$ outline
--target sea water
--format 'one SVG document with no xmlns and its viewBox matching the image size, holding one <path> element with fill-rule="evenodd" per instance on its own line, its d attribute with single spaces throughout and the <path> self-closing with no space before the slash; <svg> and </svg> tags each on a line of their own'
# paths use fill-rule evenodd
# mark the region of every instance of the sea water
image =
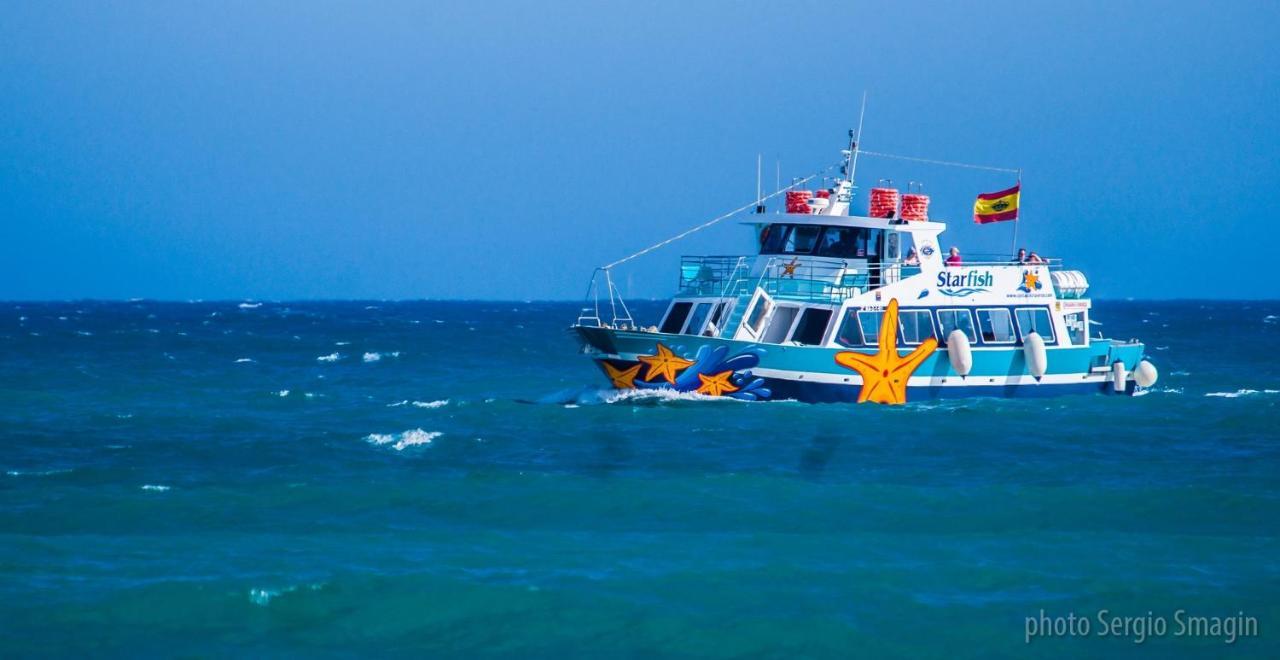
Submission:
<svg viewBox="0 0 1280 660">
<path fill-rule="evenodd" d="M 1143 339 L 1162 378 L 1145 396 L 927 402 L 890 407 L 712 400 L 697 396 L 614 393 L 568 332 L 578 306 L 550 302 L 129 302 L 3 303 L 0 315 L 0 655 L 416 654 L 465 656 L 950 657 L 1119 655 L 1140 646 L 1157 655 L 1278 656 L 1280 643 L 1280 302 L 1098 302 L 1093 314 L 1109 337 Z M 1255 636 L 1173 635 L 1177 610 L 1191 616 L 1256 618 Z M 1087 634 L 1028 635 L 1039 616 L 1088 618 Z M 1149 633 L 1163 616 L 1165 634 L 1098 635 L 1107 617 L 1126 617 Z M 637 317 L 655 323 L 661 306 L 639 303 Z"/>
</svg>

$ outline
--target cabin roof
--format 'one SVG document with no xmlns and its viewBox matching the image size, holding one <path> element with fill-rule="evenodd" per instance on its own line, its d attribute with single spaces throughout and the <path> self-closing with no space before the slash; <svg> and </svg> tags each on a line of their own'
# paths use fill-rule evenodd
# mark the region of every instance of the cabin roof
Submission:
<svg viewBox="0 0 1280 660">
<path fill-rule="evenodd" d="M 888 219 L 859 216 L 844 216 L 813 214 L 761 214 L 739 223 L 744 225 L 785 224 L 874 228 L 899 231 L 912 231 L 916 229 L 945 229 L 945 223 L 929 221 L 892 222 Z"/>
</svg>

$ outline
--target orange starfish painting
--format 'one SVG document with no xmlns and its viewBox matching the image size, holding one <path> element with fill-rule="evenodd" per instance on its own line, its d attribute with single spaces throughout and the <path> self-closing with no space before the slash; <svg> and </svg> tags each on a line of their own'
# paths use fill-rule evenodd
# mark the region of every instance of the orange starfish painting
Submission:
<svg viewBox="0 0 1280 660">
<path fill-rule="evenodd" d="M 642 365 L 637 364 L 627 369 L 619 369 L 604 361 L 603 365 L 614 387 L 618 389 L 631 389 L 635 388 L 634 380 L 638 375 Z"/>
<path fill-rule="evenodd" d="M 937 348 L 937 339 L 930 337 L 905 356 L 900 356 L 897 349 L 898 327 L 898 300 L 891 299 L 884 314 L 879 332 L 878 352 L 870 355 L 851 351 L 843 351 L 835 355 L 835 361 L 842 366 L 857 371 L 864 381 L 858 398 L 859 403 L 870 401 L 875 403 L 894 404 L 905 403 L 908 378 Z"/>
<path fill-rule="evenodd" d="M 694 362 L 677 356 L 667 347 L 661 343 L 657 343 L 657 355 L 648 356 L 644 355 L 637 356 L 637 360 L 649 366 L 644 378 L 645 381 L 652 381 L 656 376 L 660 375 L 669 383 L 674 385 L 676 376 L 678 372 L 694 364 Z"/>
<path fill-rule="evenodd" d="M 697 374 L 701 383 L 700 387 L 696 390 L 699 393 L 711 396 L 719 396 L 737 391 L 739 388 L 728 381 L 733 372 L 731 371 L 725 371 L 711 376 L 707 376 L 700 373 Z"/>
</svg>

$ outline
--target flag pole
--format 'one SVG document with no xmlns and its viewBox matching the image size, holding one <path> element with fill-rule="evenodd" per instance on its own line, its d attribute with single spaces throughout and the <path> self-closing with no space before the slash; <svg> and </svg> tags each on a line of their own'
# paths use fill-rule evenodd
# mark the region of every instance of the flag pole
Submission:
<svg viewBox="0 0 1280 660">
<path fill-rule="evenodd" d="M 1021 176 L 1022 171 L 1020 167 L 1017 172 L 1017 185 L 1019 190 L 1018 201 L 1017 214 L 1014 219 L 1014 226 L 1011 249 L 1011 254 L 1015 256 L 1017 255 L 1017 246 L 1018 226 L 1020 218 L 1022 214 L 1022 208 L 1020 192 Z"/>
</svg>

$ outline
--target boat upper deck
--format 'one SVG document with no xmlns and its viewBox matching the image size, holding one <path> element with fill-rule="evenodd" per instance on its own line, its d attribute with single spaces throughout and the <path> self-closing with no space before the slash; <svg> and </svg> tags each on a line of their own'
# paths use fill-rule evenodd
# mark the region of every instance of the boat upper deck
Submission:
<svg viewBox="0 0 1280 660">
<path fill-rule="evenodd" d="M 802 258 L 784 255 L 750 255 L 734 256 L 715 255 L 711 256 L 682 256 L 676 297 L 733 297 L 752 293 L 758 287 L 777 299 L 835 304 L 869 291 L 893 284 L 925 272 L 920 263 L 905 263 L 901 260 L 875 262 L 867 259 L 849 259 L 807 256 Z M 959 271 L 966 268 L 998 268 L 1021 269 L 1031 265 L 997 255 L 976 255 L 975 261 L 965 261 L 959 266 L 944 266 L 949 270 Z M 1050 271 L 1063 270 L 1060 259 L 1047 259 L 1037 265 Z"/>
</svg>

